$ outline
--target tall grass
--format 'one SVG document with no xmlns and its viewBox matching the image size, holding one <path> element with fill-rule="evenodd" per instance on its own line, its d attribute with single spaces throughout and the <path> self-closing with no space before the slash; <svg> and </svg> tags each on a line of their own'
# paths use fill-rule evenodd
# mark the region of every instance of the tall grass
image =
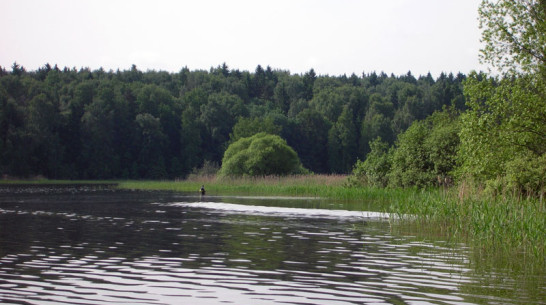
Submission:
<svg viewBox="0 0 546 305">
<path fill-rule="evenodd" d="M 124 188 L 167 190 L 190 192 L 195 192 L 199 189 L 201 185 L 205 185 L 208 194 L 237 194 L 260 195 L 276 195 L 299 196 L 324 197 L 330 197 L 325 195 L 335 189 L 342 189 L 346 178 L 340 175 L 326 175 L 292 176 L 283 177 L 275 176 L 251 177 L 232 178 L 230 177 L 217 177 L 213 175 L 207 175 L 205 176 L 193 176 L 186 180 L 176 181 L 137 181 L 121 182 L 119 187 Z"/>
<path fill-rule="evenodd" d="M 347 175 L 300 175 L 280 177 L 278 176 L 244 177 L 235 178 L 231 177 L 217 177 L 213 175 L 207 176 L 193 176 L 186 180 L 174 181 L 128 181 L 119 183 L 119 187 L 127 189 L 160 190 L 166 190 L 186 192 L 197 192 L 201 185 L 205 185 L 207 194 L 219 194 L 289 196 L 317 197 L 344 200 L 375 200 L 388 203 L 395 199 L 402 199 L 417 191 L 411 190 L 396 189 L 388 190 L 377 188 L 359 188 L 347 186 Z"/>
<path fill-rule="evenodd" d="M 475 249 L 491 253 L 506 253 L 526 257 L 544 258 L 546 243 L 546 209 L 544 201 L 540 198 L 509 196 L 490 196 L 478 191 L 468 192 L 468 184 L 460 187 L 445 191 L 424 191 L 415 196 L 411 196 L 402 200 L 396 200 L 391 203 L 389 211 L 398 215 L 401 222 L 418 223 L 421 227 L 436 226 L 445 232 L 446 236 L 453 237 L 472 244 Z"/>
</svg>

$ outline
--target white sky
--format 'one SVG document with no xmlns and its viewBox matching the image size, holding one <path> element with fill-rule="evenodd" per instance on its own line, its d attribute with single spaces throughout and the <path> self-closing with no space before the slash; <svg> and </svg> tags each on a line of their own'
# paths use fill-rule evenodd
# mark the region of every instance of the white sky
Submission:
<svg viewBox="0 0 546 305">
<path fill-rule="evenodd" d="M 0 0 L 0 65 L 9 70 L 14 61 L 32 71 L 48 63 L 61 67 L 120 69 L 129 69 L 133 63 L 142 71 L 150 69 L 177 72 L 186 65 L 190 70 L 214 68 L 225 61 L 229 67 L 253 72 L 258 64 L 297 73 L 304 73 L 313 67 L 318 74 L 336 75 L 377 71 L 401 75 L 411 70 L 414 75 L 423 75 L 430 71 L 436 77 L 441 72 L 468 72 L 481 69 L 478 59 L 480 33 L 477 18 L 478 0 L 199 0 L 192 1 L 171 0 Z"/>
</svg>

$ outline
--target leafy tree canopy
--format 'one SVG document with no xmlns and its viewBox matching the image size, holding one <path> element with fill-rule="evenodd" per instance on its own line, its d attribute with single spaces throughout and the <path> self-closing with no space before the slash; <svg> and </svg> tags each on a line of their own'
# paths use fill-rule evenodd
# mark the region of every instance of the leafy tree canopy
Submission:
<svg viewBox="0 0 546 305">
<path fill-rule="evenodd" d="M 462 116 L 461 147 L 459 155 L 461 166 L 459 173 L 461 177 L 469 176 L 496 189 L 508 187 L 514 190 L 532 193 L 546 193 L 546 175 L 539 174 L 546 171 L 546 90 L 546 3 L 542 0 L 517 1 L 509 0 L 490 1 L 484 0 L 480 7 L 480 23 L 483 30 L 482 39 L 485 43 L 485 47 L 482 51 L 482 60 L 503 73 L 501 77 L 492 78 L 482 74 L 473 73 L 464 83 L 464 90 L 469 110 Z"/>
<path fill-rule="evenodd" d="M 544 77 L 546 61 L 546 0 L 527 0 L 523 1 L 507 0 L 483 0 L 479 8 L 480 26 L 483 30 L 482 37 L 485 46 L 481 51 L 481 59 L 503 72 L 512 74 L 520 72 L 533 73 L 541 72 Z"/>
</svg>

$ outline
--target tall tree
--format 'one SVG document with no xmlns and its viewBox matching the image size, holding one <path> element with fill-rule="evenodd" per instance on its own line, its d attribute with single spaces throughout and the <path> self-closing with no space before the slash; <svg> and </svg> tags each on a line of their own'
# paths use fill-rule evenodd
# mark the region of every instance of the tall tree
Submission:
<svg viewBox="0 0 546 305">
<path fill-rule="evenodd" d="M 546 96 L 546 3 L 542 0 L 517 1 L 509 0 L 490 1 L 484 0 L 480 7 L 480 23 L 483 30 L 482 39 L 485 43 L 485 48 L 481 50 L 483 61 L 490 64 L 495 69 L 502 72 L 504 77 L 498 79 L 474 73 L 463 83 L 469 109 L 463 116 L 462 121 L 460 159 L 462 164 L 461 175 L 470 175 L 482 181 L 500 180 L 505 186 L 530 193 L 546 193 Z"/>
<path fill-rule="evenodd" d="M 303 78 L 304 94 L 304 98 L 309 101 L 313 98 L 313 94 L 314 94 L 313 90 L 315 81 L 317 78 L 317 76 L 314 70 L 315 69 L 309 69 L 311 70 L 305 73 Z"/>
<path fill-rule="evenodd" d="M 309 169 L 314 172 L 319 173 L 328 173 L 328 132 L 331 127 L 331 123 L 322 115 L 313 109 L 307 109 L 297 114 L 297 130 L 298 140 L 294 144 L 294 148 L 298 153 L 304 167 Z"/>
<path fill-rule="evenodd" d="M 85 112 L 82 117 L 82 159 L 85 173 L 82 176 L 94 179 L 101 179 L 115 177 L 119 176 L 120 166 L 120 161 L 119 157 L 115 152 L 115 148 L 116 144 L 112 132 L 115 128 L 116 123 L 114 117 L 116 99 L 116 95 L 112 84 L 108 82 L 104 82 L 98 90 L 97 96 L 93 98 L 93 102 L 85 107 Z"/>
<path fill-rule="evenodd" d="M 166 178 L 167 172 L 165 165 L 165 159 L 163 153 L 164 146 L 167 139 L 161 129 L 160 120 L 147 113 L 137 115 L 135 121 L 137 129 L 137 137 L 139 144 L 139 150 L 137 160 L 139 177 L 154 179 L 159 179 Z"/>
<path fill-rule="evenodd" d="M 358 145 L 358 131 L 354 122 L 352 109 L 349 107 L 345 107 L 342 112 L 337 121 L 332 127 L 328 136 L 329 155 L 330 171 L 337 173 L 348 173 L 351 169 L 357 159 Z"/>
</svg>

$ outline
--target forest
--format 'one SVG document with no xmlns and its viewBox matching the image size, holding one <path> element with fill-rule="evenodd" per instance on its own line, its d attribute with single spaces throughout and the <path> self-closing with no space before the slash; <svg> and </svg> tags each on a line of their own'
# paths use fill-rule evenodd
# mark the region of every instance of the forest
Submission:
<svg viewBox="0 0 546 305">
<path fill-rule="evenodd" d="M 313 69 L 302 75 L 258 65 L 254 72 L 230 69 L 225 63 L 208 71 L 182 69 L 177 73 L 158 71 L 141 71 L 134 65 L 128 70 L 109 71 L 58 67 L 47 64 L 35 71 L 29 71 L 15 62 L 10 70 L 0 67 L 0 173 L 12 177 L 42 176 L 52 179 L 144 179 L 183 178 L 204 165 L 220 166 L 225 149 L 235 140 L 261 132 L 279 135 L 296 151 L 304 167 L 315 173 L 350 173 L 357 160 L 364 160 L 370 151 L 369 142 L 379 137 L 390 146 L 414 121 L 424 119 L 445 107 L 461 111 L 465 109 L 462 87 L 465 75 L 441 74 L 436 80 L 430 75 L 415 77 L 410 72 L 402 76 L 371 73 L 347 76 L 316 75 Z"/>
</svg>

